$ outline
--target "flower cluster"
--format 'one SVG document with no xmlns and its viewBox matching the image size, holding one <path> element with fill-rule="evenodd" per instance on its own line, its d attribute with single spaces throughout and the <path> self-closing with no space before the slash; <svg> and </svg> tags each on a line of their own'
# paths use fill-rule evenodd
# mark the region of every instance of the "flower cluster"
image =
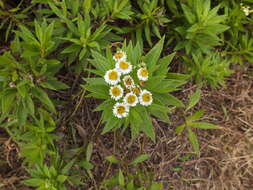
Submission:
<svg viewBox="0 0 253 190">
<path fill-rule="evenodd" d="M 113 113 L 116 117 L 121 118 L 127 117 L 129 112 L 130 108 L 135 106 L 139 103 L 144 106 L 148 106 L 152 104 L 153 100 L 152 95 L 148 90 L 142 89 L 141 90 L 140 85 L 136 84 L 132 76 L 130 75 L 134 69 L 131 63 L 127 61 L 127 56 L 125 52 L 121 51 L 117 51 L 113 57 L 116 63 L 114 69 L 108 70 L 105 74 L 104 78 L 107 84 L 111 85 L 109 92 L 111 98 L 119 102 L 116 103 L 113 108 Z M 146 64 L 142 64 L 140 68 L 137 69 L 137 77 L 140 84 L 148 80 L 149 73 L 145 65 Z"/>
<path fill-rule="evenodd" d="M 246 16 L 248 16 L 251 12 L 252 14 L 252 11 L 249 6 L 244 6 L 242 3 L 240 4 L 242 9 Z"/>
</svg>

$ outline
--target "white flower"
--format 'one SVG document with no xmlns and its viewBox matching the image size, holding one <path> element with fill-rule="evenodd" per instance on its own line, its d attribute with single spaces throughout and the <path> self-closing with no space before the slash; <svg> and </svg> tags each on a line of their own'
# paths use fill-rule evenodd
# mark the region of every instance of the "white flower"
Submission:
<svg viewBox="0 0 253 190">
<path fill-rule="evenodd" d="M 127 117 L 129 112 L 129 108 L 126 104 L 122 103 L 116 103 L 113 108 L 113 114 L 118 118 L 122 118 Z"/>
<path fill-rule="evenodd" d="M 250 11 L 249 7 L 243 7 L 243 11 L 247 17 L 250 13 Z"/>
<path fill-rule="evenodd" d="M 139 80 L 143 81 L 147 81 L 148 80 L 148 76 L 149 74 L 147 69 L 145 68 L 140 68 L 139 70 L 138 68 L 137 75 Z"/>
<path fill-rule="evenodd" d="M 123 74 L 127 74 L 131 72 L 132 70 L 132 65 L 128 62 L 125 60 L 121 60 L 117 62 L 116 65 L 116 69 Z"/>
<path fill-rule="evenodd" d="M 111 96 L 111 98 L 115 100 L 119 100 L 123 95 L 124 91 L 122 87 L 119 85 L 115 86 L 113 86 L 111 87 L 109 92 Z"/>
<path fill-rule="evenodd" d="M 130 88 L 134 86 L 134 82 L 133 78 L 129 75 L 128 75 L 123 78 L 123 82 L 126 88 Z"/>
<path fill-rule="evenodd" d="M 248 16 L 251 12 L 250 7 L 248 6 L 244 6 L 243 3 L 240 3 L 241 8 L 246 16 Z"/>
<path fill-rule="evenodd" d="M 131 92 L 127 94 L 126 95 L 124 98 L 124 103 L 128 106 L 132 106 L 133 107 L 137 105 L 138 101 L 138 99 L 136 95 L 132 92 Z"/>
<path fill-rule="evenodd" d="M 116 70 L 117 69 L 111 69 L 113 70 L 108 70 L 105 75 L 104 78 L 107 83 L 112 85 L 116 85 L 120 80 L 121 73 Z"/>
<path fill-rule="evenodd" d="M 127 58 L 126 53 L 121 50 L 120 50 L 118 51 L 114 54 L 113 58 L 115 61 L 126 60 L 126 56 Z"/>
<path fill-rule="evenodd" d="M 148 106 L 152 104 L 153 100 L 152 95 L 149 91 L 145 90 L 144 90 L 140 93 L 139 100 L 140 104 L 144 106 Z"/>
</svg>

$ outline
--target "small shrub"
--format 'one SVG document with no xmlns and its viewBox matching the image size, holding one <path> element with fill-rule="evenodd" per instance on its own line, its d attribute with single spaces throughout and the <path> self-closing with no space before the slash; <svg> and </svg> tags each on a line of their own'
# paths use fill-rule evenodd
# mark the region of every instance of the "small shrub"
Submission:
<svg viewBox="0 0 253 190">
<path fill-rule="evenodd" d="M 182 106 L 182 103 L 175 97 L 167 93 L 177 90 L 177 88 L 185 82 L 184 80 L 167 79 L 167 74 L 168 66 L 175 54 L 168 55 L 160 59 L 160 56 L 164 39 L 161 39 L 145 56 L 141 56 L 143 51 L 139 45 L 133 46 L 131 42 L 126 46 L 124 43 L 122 50 L 117 52 L 113 56 L 109 50 L 107 52 L 106 57 L 96 52 L 93 52 L 93 59 L 91 63 L 97 70 L 88 70 L 100 77 L 85 78 L 87 84 L 82 87 L 91 93 L 86 97 L 93 97 L 106 100 L 94 110 L 99 111 L 103 111 L 102 116 L 102 120 L 105 125 L 103 133 L 125 126 L 131 126 L 132 137 L 134 137 L 142 131 L 153 140 L 155 140 L 155 135 L 152 123 L 152 116 L 158 117 L 160 119 L 168 122 L 169 105 L 178 106 Z M 116 60 L 119 54 L 123 58 Z"/>
</svg>

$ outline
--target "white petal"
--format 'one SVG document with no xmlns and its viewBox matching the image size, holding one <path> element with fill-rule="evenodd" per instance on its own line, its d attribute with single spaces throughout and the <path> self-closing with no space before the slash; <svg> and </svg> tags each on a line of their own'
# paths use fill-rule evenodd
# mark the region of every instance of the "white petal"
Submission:
<svg viewBox="0 0 253 190">
<path fill-rule="evenodd" d="M 118 84 L 118 83 L 120 80 L 121 73 L 116 70 L 117 69 L 111 69 L 113 70 L 108 70 L 105 75 L 104 78 L 107 83 L 111 85 L 115 85 Z M 112 72 L 113 71 L 117 72 L 118 76 L 119 77 L 115 80 L 110 80 L 109 77 L 109 73 Z"/>
<path fill-rule="evenodd" d="M 109 91 L 109 93 L 112 99 L 116 100 L 116 101 L 120 99 L 123 95 L 124 91 L 122 87 L 119 85 L 115 86 L 112 86 Z M 119 96 L 114 96 L 112 93 L 112 89 L 114 88 L 118 88 L 121 92 Z"/>
<path fill-rule="evenodd" d="M 123 74 L 127 74 L 131 72 L 132 71 L 132 67 L 131 63 L 127 62 L 129 66 L 127 69 L 124 69 L 120 68 L 120 64 L 119 66 L 120 62 L 121 61 L 118 61 L 115 66 L 118 71 Z"/>
<path fill-rule="evenodd" d="M 113 58 L 116 62 L 117 61 L 121 61 L 126 60 L 127 56 L 126 57 L 126 53 L 121 50 L 116 52 L 117 53 L 121 53 L 124 55 L 119 59 L 117 59 L 114 55 Z"/>
<path fill-rule="evenodd" d="M 153 100 L 152 94 L 148 91 L 147 90 L 143 90 L 140 95 L 139 97 L 139 101 L 141 105 L 146 106 L 148 106 L 152 104 Z M 144 94 L 146 94 L 147 93 L 151 95 L 151 98 L 149 102 L 147 102 L 143 101 L 142 96 Z"/>
<path fill-rule="evenodd" d="M 120 118 L 127 117 L 129 112 L 129 107 L 123 103 L 116 103 L 113 108 L 113 113 L 116 117 Z M 119 106 L 124 106 L 125 108 L 125 112 L 121 114 L 120 115 L 117 111 L 117 107 Z"/>
<path fill-rule="evenodd" d="M 138 101 L 138 99 L 136 95 L 132 92 L 131 92 L 127 94 L 126 95 L 124 98 L 124 103 L 128 106 L 129 106 L 133 107 L 137 105 Z M 135 98 L 135 102 L 131 104 L 128 103 L 127 100 L 129 96 L 134 96 Z"/>
<path fill-rule="evenodd" d="M 144 68 L 140 68 L 139 70 L 138 68 L 137 75 L 139 80 L 143 81 L 147 81 L 148 80 L 148 76 L 145 77 L 141 75 L 141 70 Z"/>
</svg>

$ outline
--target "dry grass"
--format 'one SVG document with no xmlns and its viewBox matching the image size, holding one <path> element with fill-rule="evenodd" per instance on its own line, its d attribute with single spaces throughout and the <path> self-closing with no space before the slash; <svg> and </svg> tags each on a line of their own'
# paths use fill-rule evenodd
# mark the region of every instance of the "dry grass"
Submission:
<svg viewBox="0 0 253 190">
<path fill-rule="evenodd" d="M 199 107 L 204 108 L 206 112 L 204 120 L 212 122 L 224 127 L 222 130 L 208 131 L 198 130 L 198 135 L 201 147 L 201 153 L 200 157 L 194 156 L 187 160 L 181 161 L 183 156 L 189 154 L 192 150 L 188 144 L 185 135 L 175 136 L 173 132 L 174 126 L 164 126 L 161 131 L 158 142 L 152 152 L 155 157 L 160 158 L 159 165 L 155 164 L 153 165 L 156 170 L 157 178 L 166 184 L 166 189 L 170 189 L 191 190 L 195 189 L 212 190 L 253 190 L 253 84 L 252 67 L 246 71 L 239 70 L 232 76 L 228 79 L 227 88 L 223 88 L 218 90 L 205 89 Z M 180 118 L 174 118 L 174 123 L 180 122 Z M 175 171 L 175 168 L 183 168 L 179 171 Z"/>
</svg>

